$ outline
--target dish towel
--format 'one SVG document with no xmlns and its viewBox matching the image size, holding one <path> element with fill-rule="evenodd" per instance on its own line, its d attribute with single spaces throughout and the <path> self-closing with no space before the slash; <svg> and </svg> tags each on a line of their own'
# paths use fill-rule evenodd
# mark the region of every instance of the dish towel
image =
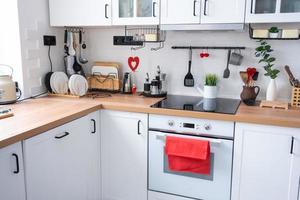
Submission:
<svg viewBox="0 0 300 200">
<path fill-rule="evenodd" d="M 185 138 L 181 138 L 177 137 L 167 136 L 166 138 L 165 153 L 168 158 L 169 169 L 173 171 L 184 172 L 188 172 L 200 174 L 209 175 L 210 173 L 210 145 L 209 141 L 203 140 Z"/>
</svg>

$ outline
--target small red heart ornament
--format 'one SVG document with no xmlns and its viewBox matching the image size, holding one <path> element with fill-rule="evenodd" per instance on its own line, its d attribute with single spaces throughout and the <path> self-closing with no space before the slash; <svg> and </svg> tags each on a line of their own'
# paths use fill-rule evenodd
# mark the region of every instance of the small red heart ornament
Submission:
<svg viewBox="0 0 300 200">
<path fill-rule="evenodd" d="M 128 60 L 128 65 L 130 69 L 134 72 L 135 72 L 139 65 L 140 61 L 139 57 L 129 57 Z"/>
</svg>

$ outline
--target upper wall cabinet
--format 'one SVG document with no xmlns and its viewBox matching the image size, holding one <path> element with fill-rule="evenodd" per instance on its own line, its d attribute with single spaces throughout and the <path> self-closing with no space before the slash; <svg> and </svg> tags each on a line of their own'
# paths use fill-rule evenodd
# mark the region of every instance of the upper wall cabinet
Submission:
<svg viewBox="0 0 300 200">
<path fill-rule="evenodd" d="M 166 25 L 171 24 L 200 24 L 233 23 L 244 23 L 245 0 L 227 0 L 225 4 L 223 0 L 183 0 L 162 0 L 161 5 L 161 23 Z"/>
<path fill-rule="evenodd" d="M 157 25 L 159 24 L 160 14 L 160 1 L 158 0 L 112 0 L 112 4 L 113 8 L 112 10 L 113 20 L 113 25 Z"/>
<path fill-rule="evenodd" d="M 291 22 L 300 22 L 300 0 L 247 0 L 246 17 L 246 22 L 249 23 L 270 23 Z"/>
<path fill-rule="evenodd" d="M 49 0 L 50 18 L 50 25 L 53 26 L 104 26 L 111 25 L 111 0 Z"/>
</svg>

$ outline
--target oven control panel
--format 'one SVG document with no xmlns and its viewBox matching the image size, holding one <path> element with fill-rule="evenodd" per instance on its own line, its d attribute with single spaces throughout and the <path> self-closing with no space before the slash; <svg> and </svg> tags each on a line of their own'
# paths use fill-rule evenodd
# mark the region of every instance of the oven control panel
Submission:
<svg viewBox="0 0 300 200">
<path fill-rule="evenodd" d="M 191 118 L 180 117 L 170 116 L 155 115 L 149 114 L 149 129 L 160 130 L 171 132 L 173 131 L 178 133 L 198 135 L 204 135 L 219 136 L 224 137 L 233 138 L 234 132 L 234 122 L 230 122 L 211 120 Z"/>
</svg>

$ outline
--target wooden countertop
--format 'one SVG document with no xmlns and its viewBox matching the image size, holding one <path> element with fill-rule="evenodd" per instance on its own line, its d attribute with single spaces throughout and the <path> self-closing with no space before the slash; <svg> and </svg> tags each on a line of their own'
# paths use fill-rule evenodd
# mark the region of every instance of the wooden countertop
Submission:
<svg viewBox="0 0 300 200">
<path fill-rule="evenodd" d="M 125 95 L 119 94 L 115 94 L 111 97 L 99 98 L 79 98 L 51 97 L 44 97 L 25 101 L 10 106 L 14 112 L 14 116 L 12 117 L 0 120 L 0 148 L 4 147 L 22 140 L 26 139 L 83 116 L 100 109 L 107 109 L 134 112 L 176 116 L 211 119 L 216 120 L 231 121 L 261 124 L 300 128 L 300 109 L 280 110 L 276 110 L 265 108 L 261 108 L 257 106 L 252 107 L 241 104 L 236 114 L 236 115 L 219 114 L 211 113 L 176 110 L 153 108 L 149 107 L 162 99 L 147 98 L 140 96 Z"/>
</svg>

